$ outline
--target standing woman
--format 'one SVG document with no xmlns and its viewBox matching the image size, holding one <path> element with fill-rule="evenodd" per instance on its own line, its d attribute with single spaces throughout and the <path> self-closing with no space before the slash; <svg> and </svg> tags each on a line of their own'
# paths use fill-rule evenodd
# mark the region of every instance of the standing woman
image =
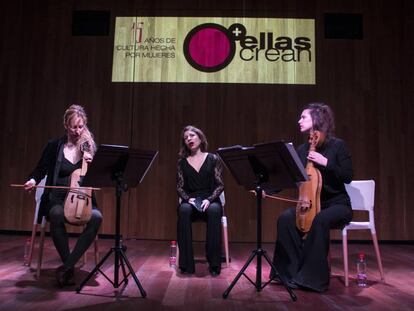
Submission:
<svg viewBox="0 0 414 311">
<path fill-rule="evenodd" d="M 214 276 L 220 274 L 221 268 L 221 228 L 222 206 L 219 196 L 223 191 L 224 187 L 223 183 L 221 162 L 217 155 L 207 152 L 207 139 L 203 132 L 198 128 L 191 126 L 186 126 L 182 131 L 180 140 L 181 144 L 177 169 L 177 193 L 181 200 L 178 210 L 177 237 L 180 254 L 179 259 L 179 267 L 182 273 L 187 273 L 191 274 L 195 272 L 195 268 L 192 241 L 192 221 L 196 219 L 202 219 L 207 222 L 206 247 L 206 251 L 210 274 Z"/>
<path fill-rule="evenodd" d="M 345 189 L 344 183 L 351 183 L 353 175 L 351 156 L 343 140 L 333 136 L 334 124 L 334 116 L 330 107 L 322 103 L 311 103 L 306 106 L 302 113 L 298 122 L 301 133 L 308 134 L 310 130 L 320 131 L 326 137 L 322 144 L 316 148 L 316 151 L 309 151 L 309 143 L 302 144 L 297 151 L 302 162 L 305 167 L 307 162 L 311 160 L 322 175 L 322 186 L 320 199 L 321 203 L 321 211 L 315 216 L 310 229 L 306 236 L 296 228 L 296 213 L 295 208 L 288 209 L 280 215 L 277 224 L 277 237 L 273 262 L 281 278 L 292 288 L 304 288 L 320 292 L 328 289 L 330 276 L 327 256 L 329 251 L 330 235 L 330 229 L 341 227 L 350 222 L 352 218 L 352 211 L 350 199 Z M 277 277 L 273 271 L 270 277 Z"/>
<path fill-rule="evenodd" d="M 66 133 L 63 137 L 49 141 L 45 148 L 41 157 L 36 167 L 30 175 L 28 180 L 25 184 L 25 189 L 30 190 L 37 184 L 47 175 L 46 186 L 69 186 L 71 173 L 75 170 L 81 167 L 83 157 L 88 163 L 91 162 L 96 149 L 96 145 L 92 135 L 87 126 L 87 116 L 83 107 L 76 105 L 71 105 L 66 111 L 63 118 L 63 123 Z M 92 197 L 92 217 L 81 234 L 72 252 L 70 252 L 67 233 L 65 228 L 64 203 L 67 193 L 67 189 L 45 189 L 41 199 L 39 214 L 39 220 L 45 215 L 50 222 L 50 230 L 53 241 L 63 263 L 56 271 L 56 278 L 59 286 L 72 285 L 71 279 L 74 274 L 74 267 L 83 254 L 94 240 L 102 221 L 102 216 L 97 207 L 95 196 Z M 90 151 L 81 152 L 80 144 L 86 141 L 88 142 Z"/>
</svg>

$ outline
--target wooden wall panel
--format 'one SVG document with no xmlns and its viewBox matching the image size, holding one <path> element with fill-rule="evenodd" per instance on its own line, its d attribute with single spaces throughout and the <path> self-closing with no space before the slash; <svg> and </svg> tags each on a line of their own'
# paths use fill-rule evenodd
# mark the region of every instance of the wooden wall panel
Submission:
<svg viewBox="0 0 414 311">
<path fill-rule="evenodd" d="M 42 0 L 31 2 L 18 0 L 7 2 L 0 13 L 0 88 L 0 97 L 3 119 L 0 136 L 0 193 L 3 199 L 1 209 L 0 230 L 31 230 L 33 196 L 7 186 L 13 182 L 23 182 L 35 164 L 47 140 L 63 134 L 61 119 L 65 108 L 72 103 L 79 103 L 85 106 L 90 116 L 90 126 L 99 143 L 126 144 L 136 148 L 158 150 L 158 156 L 143 183 L 122 196 L 122 232 L 127 236 L 148 239 L 175 239 L 177 197 L 175 191 L 175 174 L 180 131 L 184 125 L 193 124 L 203 129 L 208 136 L 211 152 L 219 147 L 238 144 L 249 145 L 259 142 L 283 139 L 299 144 L 303 141 L 296 124 L 302 106 L 309 101 L 325 101 L 333 107 L 337 118 L 337 135 L 346 140 L 353 156 L 355 179 L 375 179 L 377 185 L 376 198 L 378 236 L 383 240 L 414 240 L 413 212 L 409 197 L 414 176 L 414 166 L 412 162 L 413 146 L 410 142 L 414 134 L 413 115 L 412 41 L 414 4 L 410 1 L 304 1 L 190 1 L 82 1 L 68 0 L 59 2 Z M 170 16 L 243 16 L 316 18 L 317 85 L 312 86 L 243 84 L 111 83 L 114 17 L 135 15 Z M 231 241 L 255 241 L 256 221 L 255 199 L 235 183 L 229 172 L 225 170 L 226 211 L 229 221 L 229 232 Z M 362 13 L 364 23 L 364 40 L 329 40 L 324 38 L 323 14 L 328 12 Z M 71 15 L 74 10 L 111 10 L 110 36 L 101 37 L 71 37 Z M 265 241 L 274 241 L 277 216 L 289 205 L 267 200 L 263 207 L 263 236 Z M 105 216 L 102 233 L 114 233 L 115 191 L 107 189 L 98 194 L 98 202 Z M 205 228 L 199 225 L 195 233 L 196 239 L 203 239 Z M 351 238 L 369 239 L 368 233 L 354 233 Z M 286 192 L 295 196 L 295 190 Z"/>
</svg>

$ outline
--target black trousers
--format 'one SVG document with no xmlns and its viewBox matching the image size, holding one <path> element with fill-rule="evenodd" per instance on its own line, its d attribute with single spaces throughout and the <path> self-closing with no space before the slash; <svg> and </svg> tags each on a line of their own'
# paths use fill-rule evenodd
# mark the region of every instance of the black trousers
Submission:
<svg viewBox="0 0 414 311">
<path fill-rule="evenodd" d="M 53 204 L 53 205 L 49 212 L 50 229 L 52 238 L 55 246 L 61 258 L 65 269 L 73 268 L 84 253 L 94 241 L 102 221 L 102 215 L 98 209 L 93 209 L 91 218 L 76 242 L 74 249 L 70 253 L 68 237 L 65 225 L 64 209 L 62 204 Z"/>
<path fill-rule="evenodd" d="M 221 266 L 221 247 L 222 243 L 221 226 L 222 208 L 221 203 L 215 202 L 211 202 L 208 208 L 205 212 L 199 212 L 195 207 L 188 203 L 181 203 L 178 207 L 177 237 L 180 255 L 179 256 L 179 268 L 189 273 L 195 273 L 195 267 L 192 240 L 192 223 L 194 220 L 201 219 L 207 222 L 206 243 L 206 256 L 209 263 L 210 267 L 217 267 L 219 270 Z"/>
<path fill-rule="evenodd" d="M 291 208 L 283 212 L 279 218 L 277 224 L 277 237 L 274 254 L 273 263 L 282 278 L 287 282 L 291 280 L 301 286 L 315 291 L 322 292 L 328 289 L 330 276 L 327 256 L 328 256 L 330 241 L 330 229 L 341 227 L 352 220 L 352 210 L 349 203 L 345 202 L 343 203 L 335 203 L 326 208 L 321 210 L 315 217 L 306 239 L 302 239 L 303 235 L 296 227 L 296 208 Z"/>
</svg>

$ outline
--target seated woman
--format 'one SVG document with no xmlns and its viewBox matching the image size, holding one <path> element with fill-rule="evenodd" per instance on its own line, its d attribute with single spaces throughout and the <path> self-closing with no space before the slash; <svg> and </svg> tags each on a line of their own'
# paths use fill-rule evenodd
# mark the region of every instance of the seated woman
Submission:
<svg viewBox="0 0 414 311">
<path fill-rule="evenodd" d="M 29 179 L 25 184 L 25 190 L 31 190 L 37 184 L 47 175 L 46 186 L 69 186 L 72 172 L 81 167 L 83 157 L 87 163 L 91 163 L 96 147 L 92 134 L 87 127 L 87 116 L 84 108 L 78 105 L 71 105 L 66 111 L 63 118 L 63 124 L 66 132 L 63 137 L 49 141 L 45 148 L 41 157 L 37 165 L 29 177 Z M 74 248 L 71 253 L 69 246 L 68 234 L 65 227 L 64 204 L 67 193 L 67 189 L 54 189 L 46 188 L 41 199 L 39 214 L 39 220 L 45 215 L 50 222 L 50 230 L 53 241 L 63 263 L 56 271 L 56 279 L 59 286 L 73 285 L 71 280 L 74 275 L 74 266 L 95 239 L 97 233 L 102 221 L 102 215 L 98 209 L 94 195 L 92 197 L 92 216 L 79 238 Z M 80 145 L 87 141 L 90 148 L 89 152 L 85 150 L 81 151 Z"/>
<path fill-rule="evenodd" d="M 206 251 L 210 274 L 214 276 L 219 275 L 221 270 L 221 228 L 222 206 L 219 197 L 224 188 L 222 176 L 222 168 L 220 160 L 216 155 L 206 152 L 208 143 L 205 134 L 199 129 L 192 126 L 185 126 L 181 135 L 181 144 L 177 169 L 177 192 L 181 200 L 178 210 L 177 237 L 180 252 L 179 261 L 179 267 L 182 273 L 187 273 L 191 274 L 195 272 L 195 267 L 192 242 L 192 221 L 198 219 L 202 219 L 207 222 L 206 247 Z"/>
<path fill-rule="evenodd" d="M 310 150 L 309 142 L 302 144 L 297 151 L 301 161 L 305 166 L 309 160 L 319 170 L 322 177 L 322 186 L 320 198 L 321 204 L 321 210 L 314 218 L 307 236 L 296 228 L 296 212 L 294 207 L 283 212 L 280 216 L 277 223 L 277 237 L 273 263 L 278 271 L 278 276 L 272 270 L 271 277 L 280 277 L 292 288 L 301 288 L 320 292 L 327 291 L 329 284 L 329 267 L 327 257 L 329 249 L 330 235 L 330 228 L 340 228 L 352 220 L 352 210 L 350 200 L 343 183 L 351 183 L 353 175 L 352 159 L 344 141 L 333 135 L 334 125 L 334 116 L 330 107 L 322 103 L 309 103 L 303 111 L 298 122 L 301 133 L 307 134 L 311 131 L 318 131 L 325 135 L 325 140 L 317 146 L 315 151 Z"/>
</svg>

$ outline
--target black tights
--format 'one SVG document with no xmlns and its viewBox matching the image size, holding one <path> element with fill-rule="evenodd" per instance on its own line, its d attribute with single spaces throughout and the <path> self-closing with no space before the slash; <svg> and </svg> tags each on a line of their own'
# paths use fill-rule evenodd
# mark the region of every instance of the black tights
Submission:
<svg viewBox="0 0 414 311">
<path fill-rule="evenodd" d="M 207 260 L 208 260 L 210 266 L 220 270 L 221 264 L 221 227 L 222 207 L 220 203 L 212 202 L 204 213 L 200 212 L 194 207 L 188 203 L 182 203 L 178 208 L 178 216 L 177 231 L 179 249 L 180 253 L 179 260 L 179 267 L 189 273 L 195 273 L 195 267 L 192 242 L 192 221 L 198 219 L 202 219 L 207 222 L 206 247 Z"/>
<path fill-rule="evenodd" d="M 68 235 L 66 230 L 63 206 L 59 204 L 55 204 L 50 210 L 49 213 L 50 229 L 53 241 L 56 248 L 66 269 L 73 268 L 80 258 L 93 242 L 96 236 L 102 221 L 102 215 L 99 210 L 95 209 L 92 210 L 92 215 L 90 220 L 79 237 L 73 250 L 70 252 L 68 239 Z"/>
</svg>

